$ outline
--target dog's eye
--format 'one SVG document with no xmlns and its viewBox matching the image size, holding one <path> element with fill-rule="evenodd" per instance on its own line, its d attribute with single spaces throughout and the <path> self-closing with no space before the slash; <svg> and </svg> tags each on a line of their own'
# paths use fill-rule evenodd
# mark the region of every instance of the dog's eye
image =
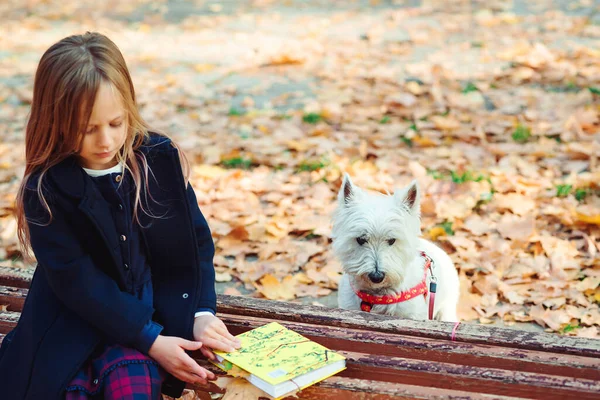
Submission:
<svg viewBox="0 0 600 400">
<path fill-rule="evenodd" d="M 356 239 L 357 243 L 362 246 L 364 244 L 367 242 L 367 241 L 368 240 L 363 237 L 359 237 L 357 238 Z"/>
<path fill-rule="evenodd" d="M 389 239 L 387 240 L 388 244 L 389 245 L 391 246 L 395 243 L 396 239 Z"/>
</svg>

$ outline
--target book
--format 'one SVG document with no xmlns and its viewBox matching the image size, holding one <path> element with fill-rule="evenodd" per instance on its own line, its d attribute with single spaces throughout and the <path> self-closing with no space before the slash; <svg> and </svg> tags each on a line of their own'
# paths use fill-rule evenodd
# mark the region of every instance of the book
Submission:
<svg viewBox="0 0 600 400">
<path fill-rule="evenodd" d="M 287 328 L 276 322 L 272 322 L 236 336 L 241 340 L 241 348 L 231 353 L 215 351 L 217 358 L 213 363 L 228 373 L 237 367 L 248 373 L 242 375 L 253 384 L 274 398 L 280 398 L 291 392 L 305 388 L 338 373 L 346 368 L 346 359 L 339 354 Z"/>
</svg>

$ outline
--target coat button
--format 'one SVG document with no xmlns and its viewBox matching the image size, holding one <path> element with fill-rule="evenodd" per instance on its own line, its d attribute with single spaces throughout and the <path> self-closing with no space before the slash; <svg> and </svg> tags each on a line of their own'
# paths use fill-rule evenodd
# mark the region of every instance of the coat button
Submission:
<svg viewBox="0 0 600 400">
<path fill-rule="evenodd" d="M 188 293 L 185 293 L 181 296 L 185 299 L 187 299 L 189 297 Z"/>
<path fill-rule="evenodd" d="M 130 267 L 129 266 L 126 262 L 124 265 L 125 270 L 129 270 Z"/>
<path fill-rule="evenodd" d="M 127 239 L 128 238 L 124 235 L 121 235 L 120 237 L 120 241 L 125 242 Z"/>
<path fill-rule="evenodd" d="M 118 208 L 119 211 L 122 211 L 124 208 L 122 204 L 118 204 L 117 208 Z"/>
<path fill-rule="evenodd" d="M 122 175 L 117 175 L 115 178 L 115 180 L 118 184 L 119 181 L 120 183 L 122 179 Z"/>
<path fill-rule="evenodd" d="M 94 385 L 97 385 L 98 383 L 98 379 L 94 379 L 93 382 Z"/>
</svg>

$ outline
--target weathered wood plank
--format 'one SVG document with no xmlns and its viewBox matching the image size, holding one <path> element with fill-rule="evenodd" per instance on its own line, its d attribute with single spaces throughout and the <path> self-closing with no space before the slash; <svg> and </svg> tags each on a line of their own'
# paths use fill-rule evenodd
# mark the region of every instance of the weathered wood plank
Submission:
<svg viewBox="0 0 600 400">
<path fill-rule="evenodd" d="M 28 288 L 31 282 L 32 276 L 33 278 L 34 268 L 21 268 L 4 266 L 0 266 L 0 285 L 22 288 Z"/>
<path fill-rule="evenodd" d="M 8 286 L 4 286 L 0 285 L 0 305 L 6 305 L 8 311 L 22 311 L 24 304 L 28 291 L 27 289 L 15 287 Z"/>
<path fill-rule="evenodd" d="M 364 379 L 348 378 L 338 374 L 305 389 L 291 396 L 285 397 L 284 400 L 302 399 L 307 400 L 315 400 L 326 399 L 337 400 L 341 399 L 348 400 L 354 399 L 359 400 L 366 399 L 370 400 L 407 399 L 488 399 L 492 398 L 505 400 L 518 398 L 506 396 L 492 395 L 470 391 L 438 388 L 387 382 Z M 207 385 L 188 384 L 187 388 L 216 393 L 225 393 L 225 391 L 211 382 Z M 223 372 L 207 361 L 203 359 L 197 361 L 202 366 L 211 370 L 216 374 L 223 376 Z"/>
<path fill-rule="evenodd" d="M 19 319 L 21 314 L 19 312 L 5 311 L 0 311 L 0 334 L 6 334 L 15 327 Z"/>
<path fill-rule="evenodd" d="M 230 314 L 272 319 L 276 318 L 293 322 L 301 322 L 325 326 L 332 326 L 386 333 L 391 333 L 417 337 L 447 340 L 451 339 L 454 323 L 435 321 L 419 321 L 369 313 L 304 305 L 293 303 L 234 296 L 218 295 L 218 312 Z M 600 357 L 600 340 L 562 336 L 554 334 L 529 332 L 511 329 L 463 323 L 458 327 L 455 341 L 497 345 L 513 348 L 538 350 L 564 354 L 570 354 L 594 357 Z"/>
<path fill-rule="evenodd" d="M 454 324 L 440 321 L 419 321 L 400 319 L 395 317 L 338 309 L 333 312 L 327 308 L 303 305 L 294 303 L 224 295 L 218 295 L 218 308 L 221 313 L 271 319 L 276 316 L 280 319 L 292 322 L 302 322 L 316 325 L 331 326 L 418 337 L 447 340 L 451 337 Z M 462 342 L 499 345 L 505 347 L 596 357 L 600 357 L 600 340 L 561 336 L 554 334 L 536 333 L 463 323 L 457 328 L 456 341 Z M 5 290 L 0 296 L 4 295 L 4 301 L 10 298 L 11 310 L 20 311 L 23 303 L 22 298 L 26 296 L 27 290 L 23 289 L 13 296 Z M 16 270 L 17 268 L 0 267 L 0 277 L 3 269 Z"/>
<path fill-rule="evenodd" d="M 414 338 L 402 335 L 395 335 L 347 328 L 329 327 L 277 320 L 282 324 L 327 347 L 337 351 L 355 351 L 359 349 L 364 353 L 381 356 L 389 356 L 449 363 L 477 367 L 486 367 L 493 366 L 493 368 L 577 378 L 590 379 L 600 381 L 600 358 L 585 357 L 562 354 L 554 354 L 529 350 L 504 348 L 499 346 L 478 345 L 456 342 L 447 342 L 424 338 Z M 232 333 L 238 334 L 275 320 L 224 314 L 219 314 Z M 0 313 L 0 331 L 6 333 L 17 323 L 19 313 Z"/>
<path fill-rule="evenodd" d="M 299 398 L 306 400 L 316 400 L 363 399 L 382 400 L 390 398 L 395 399 L 468 399 L 472 400 L 487 399 L 499 399 L 504 400 L 515 399 L 515 397 L 482 394 L 480 393 L 435 388 L 412 385 L 384 383 L 366 380 L 352 379 L 342 377 L 334 376 L 316 385 L 307 388 L 299 393 Z M 289 397 L 285 400 L 290 400 L 293 398 Z"/>
<path fill-rule="evenodd" d="M 354 352 L 341 352 L 347 359 L 347 369 L 339 373 L 336 377 L 358 380 L 368 379 L 372 381 L 372 391 L 378 391 L 380 387 L 389 384 L 398 384 L 440 389 L 460 391 L 464 393 L 470 392 L 498 396 L 514 396 L 520 398 L 549 398 L 562 399 L 566 398 L 597 399 L 600 392 L 600 382 L 582 379 L 558 377 L 550 375 L 501 370 L 493 368 L 485 368 L 462 366 L 452 364 L 418 360 L 411 360 L 398 357 L 386 357 Z M 198 351 L 194 355 L 199 363 L 217 373 L 223 373 L 205 360 L 201 359 Z"/>
<path fill-rule="evenodd" d="M 304 305 L 293 303 L 234 296 L 218 295 L 218 312 L 229 314 L 272 319 L 276 316 L 280 319 L 292 322 L 302 322 L 318 325 L 367 330 L 377 332 L 399 334 L 407 336 L 447 340 L 451 337 L 454 324 L 440 321 L 416 321 L 381 315 L 337 309 L 333 312 L 328 308 Z M 529 332 L 463 323 L 457 328 L 456 341 L 462 342 L 499 345 L 505 347 L 596 357 L 600 357 L 600 340 L 561 336 L 554 334 Z M 0 267 L 0 278 L 6 273 L 8 277 L 15 276 L 14 270 L 24 271 L 25 269 L 18 268 Z M 18 302 L 13 305 L 16 311 L 20 311 Z M 26 295 L 27 291 L 22 291 L 19 296 Z"/>
<path fill-rule="evenodd" d="M 503 370 L 492 368 L 475 367 L 421 360 L 414 360 L 397 357 L 384 357 L 362 353 L 346 352 L 341 352 L 347 359 L 347 369 L 341 372 L 340 376 L 363 379 L 368 378 L 382 381 L 448 389 L 471 391 L 482 393 L 530 398 L 535 398 L 547 393 L 563 398 L 597 399 L 600 392 L 600 382 L 586 379 L 553 376 L 542 374 Z"/>
<path fill-rule="evenodd" d="M 600 380 L 600 358 L 577 356 L 495 346 L 446 341 L 375 332 L 332 326 L 328 327 L 274 319 L 268 319 L 225 314 L 218 314 L 232 333 L 238 334 L 265 324 L 275 321 L 333 350 L 353 351 L 360 350 L 361 352 L 375 355 L 400 357 L 452 363 L 480 367 L 494 366 L 494 368 L 542 373 L 551 375 Z"/>
<path fill-rule="evenodd" d="M 488 399 L 496 399 L 507 400 L 516 398 L 506 396 L 490 395 L 472 392 L 434 388 L 412 385 L 386 383 L 364 380 L 352 379 L 335 376 L 328 379 L 316 385 L 307 388 L 299 393 L 299 398 L 305 400 L 314 400 L 367 399 L 371 400 L 404 399 L 467 399 L 471 400 Z M 291 400 L 294 398 L 289 397 L 285 400 Z"/>
<path fill-rule="evenodd" d="M 337 309 L 332 314 L 331 309 L 294 303 L 234 296 L 218 295 L 218 306 L 221 313 L 233 314 L 251 316 L 266 318 L 272 318 L 276 315 L 287 321 L 304 322 L 321 325 L 342 327 L 392 333 L 424 338 L 447 339 L 452 335 L 453 323 L 434 321 L 418 321 L 401 319 L 394 317 Z M 457 329 L 456 340 L 464 342 L 501 345 L 507 347 L 548 351 L 558 353 L 594 356 L 600 357 L 600 340 L 561 336 L 554 334 L 527 332 L 523 331 L 463 323 Z M 24 288 L 29 286 L 34 268 L 18 268 L 2 266 L 0 270 L 0 285 Z"/>
</svg>

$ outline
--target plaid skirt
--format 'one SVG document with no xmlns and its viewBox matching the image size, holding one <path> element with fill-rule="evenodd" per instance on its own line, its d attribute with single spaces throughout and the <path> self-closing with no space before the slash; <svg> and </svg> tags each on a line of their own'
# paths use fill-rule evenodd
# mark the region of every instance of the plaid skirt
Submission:
<svg viewBox="0 0 600 400">
<path fill-rule="evenodd" d="M 117 345 L 106 345 L 98 348 L 85 363 L 66 388 L 65 400 L 115 399 L 124 400 L 149 400 L 161 399 L 161 386 L 166 374 L 156 361 L 134 349 Z"/>
</svg>

